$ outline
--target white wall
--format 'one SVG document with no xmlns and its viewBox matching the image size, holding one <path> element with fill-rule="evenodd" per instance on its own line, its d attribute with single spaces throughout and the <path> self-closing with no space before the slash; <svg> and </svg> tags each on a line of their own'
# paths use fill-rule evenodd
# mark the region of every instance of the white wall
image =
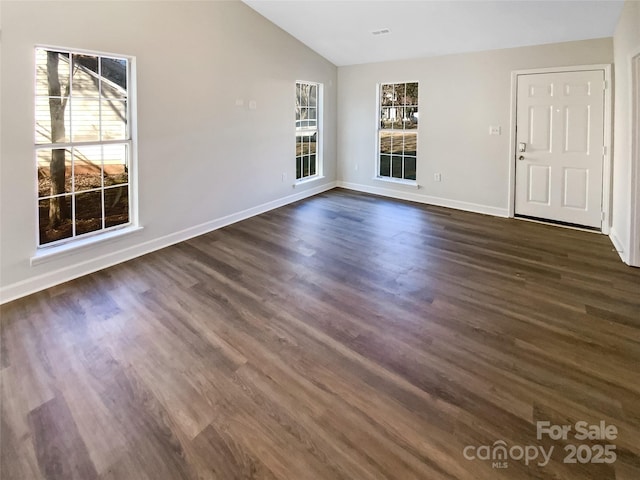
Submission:
<svg viewBox="0 0 640 480">
<path fill-rule="evenodd" d="M 339 183 L 352 188 L 426 202 L 498 215 L 508 215 L 510 102 L 511 98 L 511 71 L 547 67 L 613 63 L 612 38 L 592 40 L 391 62 L 342 67 L 338 67 L 338 147 Z M 378 83 L 413 81 L 419 81 L 420 123 L 419 129 L 417 179 L 420 189 L 373 179 L 376 159 L 376 87 Z M 489 125 L 502 126 L 502 136 L 489 136 Z M 434 182 L 434 173 L 442 173 L 442 182 Z"/>
<path fill-rule="evenodd" d="M 632 101 L 631 86 L 630 55 L 639 53 L 640 47 L 640 2 L 626 0 L 614 37 L 614 53 L 615 63 L 614 68 L 615 84 L 614 133 L 613 186 L 613 209 L 611 237 L 622 258 L 625 262 L 630 263 L 632 248 L 640 249 L 638 245 L 631 246 L 631 216 L 634 212 L 631 208 L 631 175 L 632 171 L 631 158 L 631 107 Z M 640 257 L 635 265 L 640 266 Z M 635 214 L 640 215 L 640 211 Z"/>
<path fill-rule="evenodd" d="M 336 67 L 240 2 L 85 2 L 2 2 L 1 110 L 0 219 L 0 300 L 6 300 L 112 264 L 212 228 L 332 186 L 336 178 Z M 139 216 L 143 231 L 31 267 L 30 260 L 36 249 L 35 191 L 36 174 L 33 148 L 34 82 L 34 46 L 38 44 L 101 51 L 137 57 L 137 84 L 139 191 Z M 324 144 L 325 179 L 295 188 L 294 86 L 297 78 L 325 83 Z M 257 101 L 257 110 L 248 110 L 249 100 Z M 244 107 L 235 106 L 236 99 L 244 99 Z M 287 172 L 287 181 L 282 181 L 282 172 Z"/>
</svg>

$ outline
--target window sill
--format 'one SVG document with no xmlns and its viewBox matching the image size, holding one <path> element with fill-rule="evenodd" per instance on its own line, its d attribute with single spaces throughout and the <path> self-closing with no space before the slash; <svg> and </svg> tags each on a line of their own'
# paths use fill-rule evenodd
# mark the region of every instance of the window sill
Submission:
<svg viewBox="0 0 640 480">
<path fill-rule="evenodd" d="M 68 255 L 86 250 L 97 244 L 107 243 L 140 231 L 144 228 L 140 226 L 129 226 L 121 229 L 111 231 L 88 238 L 70 242 L 65 244 L 49 247 L 44 247 L 38 250 L 30 259 L 30 265 L 33 267 Z"/>
<path fill-rule="evenodd" d="M 325 178 L 325 176 L 321 175 L 315 175 L 317 176 L 309 177 L 296 181 L 293 185 L 294 189 L 297 186 L 306 184 L 321 180 Z"/>
<path fill-rule="evenodd" d="M 403 185 L 410 186 L 417 188 L 420 188 L 420 185 L 414 180 L 410 180 L 394 178 L 375 176 L 372 180 L 378 181 Z"/>
</svg>

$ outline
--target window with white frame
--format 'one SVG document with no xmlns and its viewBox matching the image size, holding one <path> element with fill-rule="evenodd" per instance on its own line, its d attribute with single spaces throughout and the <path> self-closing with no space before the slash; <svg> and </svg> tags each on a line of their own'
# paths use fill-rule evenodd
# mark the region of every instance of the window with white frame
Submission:
<svg viewBox="0 0 640 480">
<path fill-rule="evenodd" d="M 132 153 L 130 94 L 131 90 L 131 67 L 129 58 L 93 53 L 38 47 L 35 51 L 36 62 L 35 83 L 35 154 L 38 187 L 37 210 L 39 229 L 39 246 L 50 246 L 101 233 L 128 225 L 132 222 L 130 173 Z"/>
<path fill-rule="evenodd" d="M 296 144 L 296 180 L 302 180 L 321 174 L 321 153 L 318 147 L 320 134 L 319 129 L 321 114 L 321 85 L 316 83 L 297 81 L 296 86 L 295 128 Z"/>
<path fill-rule="evenodd" d="M 418 82 L 410 83 L 393 83 L 381 84 L 379 90 L 378 164 L 377 174 L 379 178 L 416 181 L 418 112 Z"/>
</svg>

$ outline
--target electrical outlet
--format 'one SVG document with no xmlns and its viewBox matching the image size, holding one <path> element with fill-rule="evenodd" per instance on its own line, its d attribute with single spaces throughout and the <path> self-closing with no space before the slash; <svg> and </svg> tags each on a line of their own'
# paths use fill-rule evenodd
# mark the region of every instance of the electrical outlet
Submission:
<svg viewBox="0 0 640 480">
<path fill-rule="evenodd" d="M 489 129 L 489 134 L 492 135 L 501 135 L 501 126 L 490 126 Z"/>
<path fill-rule="evenodd" d="M 434 181 L 436 182 L 440 182 L 442 181 L 442 177 L 441 173 L 434 173 Z"/>
</svg>

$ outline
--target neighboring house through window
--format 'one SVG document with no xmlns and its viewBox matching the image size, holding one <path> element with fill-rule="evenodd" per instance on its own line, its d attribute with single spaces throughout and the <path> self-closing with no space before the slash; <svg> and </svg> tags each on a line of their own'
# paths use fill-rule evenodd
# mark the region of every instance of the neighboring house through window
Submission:
<svg viewBox="0 0 640 480">
<path fill-rule="evenodd" d="M 59 244 L 128 225 L 132 222 L 130 173 L 132 153 L 130 94 L 131 90 L 131 74 L 130 59 L 123 57 L 36 47 L 35 150 L 38 179 L 38 196 L 39 246 Z"/>
<path fill-rule="evenodd" d="M 321 114 L 321 85 L 316 83 L 297 81 L 296 86 L 295 130 L 296 140 L 296 180 L 302 180 L 321 174 L 321 153 L 318 147 L 320 134 L 319 129 Z"/>
<path fill-rule="evenodd" d="M 378 165 L 377 174 L 379 178 L 416 181 L 418 110 L 418 82 L 380 84 L 378 147 Z"/>
</svg>

